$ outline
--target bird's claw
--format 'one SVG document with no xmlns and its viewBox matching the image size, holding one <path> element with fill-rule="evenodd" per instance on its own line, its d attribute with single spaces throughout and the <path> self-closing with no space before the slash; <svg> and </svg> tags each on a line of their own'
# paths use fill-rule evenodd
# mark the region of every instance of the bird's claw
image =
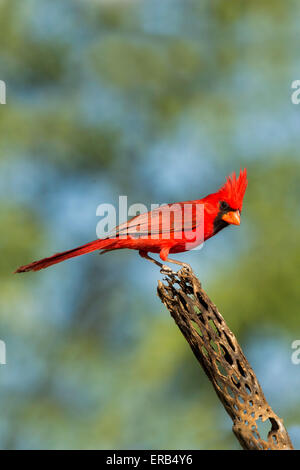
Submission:
<svg viewBox="0 0 300 470">
<path fill-rule="evenodd" d="M 160 271 L 161 274 L 167 274 L 165 275 L 175 274 L 173 270 L 168 266 L 167 265 L 163 265 Z"/>
<path fill-rule="evenodd" d="M 181 270 L 186 270 L 184 271 L 192 272 L 192 269 L 190 265 L 186 263 L 183 263 L 182 266 Z"/>
</svg>

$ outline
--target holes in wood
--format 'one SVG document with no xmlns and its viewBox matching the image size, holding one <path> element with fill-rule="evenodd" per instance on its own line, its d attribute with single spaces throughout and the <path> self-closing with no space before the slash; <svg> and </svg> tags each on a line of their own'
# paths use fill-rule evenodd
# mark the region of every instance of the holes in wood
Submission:
<svg viewBox="0 0 300 470">
<path fill-rule="evenodd" d="M 196 322 L 193 321 L 193 328 L 196 330 L 200 337 L 203 337 L 203 334 L 199 326 Z"/>
<path fill-rule="evenodd" d="M 212 340 L 210 340 L 210 344 L 216 353 L 219 353 L 219 348 L 217 344 Z"/>
<path fill-rule="evenodd" d="M 207 303 L 199 293 L 197 291 L 197 297 L 200 303 L 205 309 L 206 310 L 208 310 L 209 307 Z"/>
<path fill-rule="evenodd" d="M 216 364 L 219 371 L 221 375 L 225 376 L 226 378 L 228 375 L 227 370 L 225 368 L 219 361 L 216 361 Z"/>
<path fill-rule="evenodd" d="M 225 346 L 221 343 L 220 345 L 222 349 L 224 354 L 224 358 L 228 363 L 228 364 L 232 365 L 233 364 L 233 360 L 227 350 Z"/>
<path fill-rule="evenodd" d="M 219 336 L 220 336 L 220 332 L 219 330 L 212 319 L 209 319 L 209 324 L 214 332 Z"/>
<path fill-rule="evenodd" d="M 274 432 L 278 431 L 279 430 L 279 426 L 277 422 L 274 418 L 269 418 L 269 419 L 271 423 L 271 431 Z"/>
<path fill-rule="evenodd" d="M 230 337 L 226 332 L 225 330 L 224 332 L 225 336 L 230 347 L 233 351 L 235 351 L 235 347 Z"/>
<path fill-rule="evenodd" d="M 231 380 L 235 386 L 236 387 L 239 389 L 241 385 L 240 384 L 239 380 L 235 374 L 234 373 L 231 377 Z"/>
<path fill-rule="evenodd" d="M 186 299 L 185 299 L 183 294 L 180 292 L 178 292 L 178 296 L 181 303 L 186 311 L 189 312 L 188 304 L 187 303 Z"/>
<path fill-rule="evenodd" d="M 224 390 L 224 386 L 222 382 L 218 380 L 217 383 L 219 387 L 223 392 Z"/>
<path fill-rule="evenodd" d="M 229 386 L 227 386 L 226 389 L 228 394 L 231 398 L 235 398 L 235 395 L 231 387 Z"/>
<path fill-rule="evenodd" d="M 246 374 L 240 363 L 240 362 L 237 358 L 236 362 L 238 367 L 238 369 L 240 373 L 243 377 L 246 377 Z"/>
<path fill-rule="evenodd" d="M 261 415 L 257 421 L 256 419 L 256 424 L 258 432 L 259 435 L 261 439 L 267 442 L 268 440 L 268 435 L 271 430 L 271 424 L 269 419 L 263 422 L 262 420 L 262 416 Z"/>
</svg>

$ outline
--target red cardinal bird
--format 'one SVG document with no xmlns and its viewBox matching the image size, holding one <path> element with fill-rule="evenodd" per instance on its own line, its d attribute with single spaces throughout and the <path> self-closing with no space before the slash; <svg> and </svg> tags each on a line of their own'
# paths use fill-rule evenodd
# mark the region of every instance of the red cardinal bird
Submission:
<svg viewBox="0 0 300 470">
<path fill-rule="evenodd" d="M 148 252 L 159 253 L 161 260 L 186 266 L 186 264 L 168 257 L 170 253 L 175 253 L 187 251 L 197 246 L 217 233 L 230 224 L 240 225 L 240 217 L 242 209 L 243 200 L 247 185 L 247 173 L 245 168 L 237 178 L 235 173 L 228 177 L 225 184 L 216 192 L 211 194 L 200 200 L 189 201 L 166 205 L 147 213 L 139 215 L 127 222 L 117 227 L 112 235 L 102 239 L 98 239 L 79 247 L 39 260 L 18 268 L 15 272 L 20 273 L 30 271 L 37 271 L 71 258 L 98 250 L 103 250 L 102 253 L 125 248 L 138 250 L 140 255 L 163 268 L 168 269 L 156 260 L 148 256 Z"/>
</svg>

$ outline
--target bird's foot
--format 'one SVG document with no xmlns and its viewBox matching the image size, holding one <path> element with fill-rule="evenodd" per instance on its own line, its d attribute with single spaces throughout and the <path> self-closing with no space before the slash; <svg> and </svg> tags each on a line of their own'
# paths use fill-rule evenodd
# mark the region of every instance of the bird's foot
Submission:
<svg viewBox="0 0 300 470">
<path fill-rule="evenodd" d="M 162 267 L 160 271 L 161 274 L 165 274 L 168 275 L 172 274 L 176 274 L 170 267 L 166 265 L 162 265 Z"/>
<path fill-rule="evenodd" d="M 182 269 L 181 267 L 180 271 L 186 271 L 190 273 L 192 272 L 192 268 L 189 264 L 185 263 L 182 264 Z"/>
</svg>

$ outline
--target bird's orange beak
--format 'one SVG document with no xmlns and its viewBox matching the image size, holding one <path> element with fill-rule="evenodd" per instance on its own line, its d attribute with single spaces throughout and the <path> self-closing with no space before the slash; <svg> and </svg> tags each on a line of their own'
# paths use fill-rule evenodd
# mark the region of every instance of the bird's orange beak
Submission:
<svg viewBox="0 0 300 470">
<path fill-rule="evenodd" d="M 229 224 L 238 225 L 240 225 L 240 213 L 237 209 L 237 211 L 232 211 L 228 212 L 222 216 L 222 220 L 223 220 Z"/>
</svg>

